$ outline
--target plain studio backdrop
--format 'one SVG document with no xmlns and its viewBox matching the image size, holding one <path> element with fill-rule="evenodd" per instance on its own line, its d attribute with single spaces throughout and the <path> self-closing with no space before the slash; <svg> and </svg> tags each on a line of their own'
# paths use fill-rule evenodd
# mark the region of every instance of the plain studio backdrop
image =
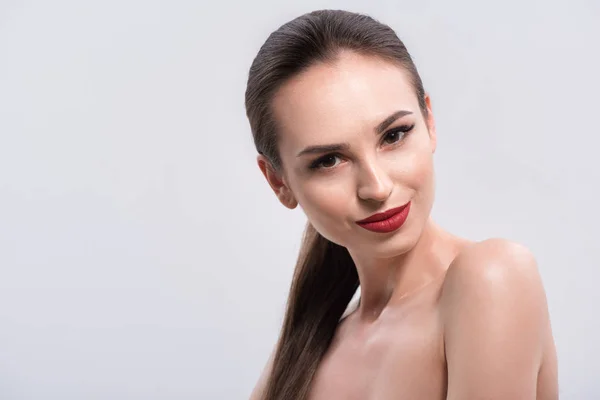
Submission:
<svg viewBox="0 0 600 400">
<path fill-rule="evenodd" d="M 249 66 L 268 34 L 290 19 L 315 9 L 334 8 L 366 13 L 393 27 L 413 56 L 432 99 L 440 138 L 436 152 L 437 194 L 433 215 L 444 228 L 469 238 L 505 237 L 526 244 L 536 255 L 547 292 L 559 360 L 561 399 L 600 399 L 600 362 L 599 181 L 600 6 L 598 1 L 370 1 L 236 1 L 5 1 L 0 2 L 0 399 L 247 399 L 276 339 L 305 221 L 301 208 L 291 211 L 280 205 L 259 170 L 244 107 L 244 93 Z"/>
</svg>

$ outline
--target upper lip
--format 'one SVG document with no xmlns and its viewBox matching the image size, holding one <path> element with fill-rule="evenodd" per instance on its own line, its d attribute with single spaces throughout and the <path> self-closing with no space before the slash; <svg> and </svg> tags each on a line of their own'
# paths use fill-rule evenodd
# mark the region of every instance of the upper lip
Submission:
<svg viewBox="0 0 600 400">
<path fill-rule="evenodd" d="M 380 213 L 374 214 L 367 218 L 362 220 L 357 221 L 357 223 L 367 223 L 381 221 L 387 219 L 401 211 L 409 204 L 407 203 L 402 206 L 390 209 Z"/>
</svg>

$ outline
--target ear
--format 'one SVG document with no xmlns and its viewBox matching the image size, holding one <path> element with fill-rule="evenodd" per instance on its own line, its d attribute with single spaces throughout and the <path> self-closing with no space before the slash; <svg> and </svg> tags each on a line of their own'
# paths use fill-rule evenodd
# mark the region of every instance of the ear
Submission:
<svg viewBox="0 0 600 400">
<path fill-rule="evenodd" d="M 269 160 L 263 155 L 259 154 L 257 157 L 257 163 L 261 171 L 272 189 L 282 204 L 289 209 L 293 209 L 297 207 L 298 203 L 296 199 L 281 173 L 277 172 L 273 167 Z"/>
<path fill-rule="evenodd" d="M 428 129 L 430 138 L 432 153 L 435 153 L 436 148 L 437 144 L 437 138 L 435 121 L 431 105 L 431 100 L 429 94 L 425 94 L 425 100 L 426 104 L 428 113 L 426 122 Z"/>
</svg>

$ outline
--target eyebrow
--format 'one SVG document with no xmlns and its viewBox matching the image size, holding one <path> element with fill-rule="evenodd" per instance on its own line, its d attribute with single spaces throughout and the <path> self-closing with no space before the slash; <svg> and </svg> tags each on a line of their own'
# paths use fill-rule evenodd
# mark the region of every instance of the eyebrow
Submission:
<svg viewBox="0 0 600 400">
<path fill-rule="evenodd" d="M 348 143 L 340 143 L 338 144 L 333 144 L 321 145 L 309 146 L 304 149 L 297 154 L 297 157 L 308 154 L 331 152 L 335 151 L 346 150 L 350 147 Z M 389 116 L 376 126 L 374 130 L 374 134 L 378 135 L 384 132 L 386 128 L 390 126 L 393 122 L 402 117 L 406 115 L 412 114 L 412 112 L 407 110 L 398 110 Z"/>
</svg>

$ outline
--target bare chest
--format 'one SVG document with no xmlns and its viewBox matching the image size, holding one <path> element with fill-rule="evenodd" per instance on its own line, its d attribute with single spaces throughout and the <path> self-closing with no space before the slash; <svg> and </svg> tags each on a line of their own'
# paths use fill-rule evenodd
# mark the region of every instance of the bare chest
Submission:
<svg viewBox="0 0 600 400">
<path fill-rule="evenodd" d="M 320 365 L 313 383 L 310 400 L 369 400 L 406 399 L 417 400 L 421 399 L 432 400 L 445 398 L 447 376 L 442 344 L 442 330 L 434 309 L 416 310 L 411 316 L 390 319 L 367 334 L 359 335 L 349 329 L 340 329 L 331 346 Z"/>
</svg>

